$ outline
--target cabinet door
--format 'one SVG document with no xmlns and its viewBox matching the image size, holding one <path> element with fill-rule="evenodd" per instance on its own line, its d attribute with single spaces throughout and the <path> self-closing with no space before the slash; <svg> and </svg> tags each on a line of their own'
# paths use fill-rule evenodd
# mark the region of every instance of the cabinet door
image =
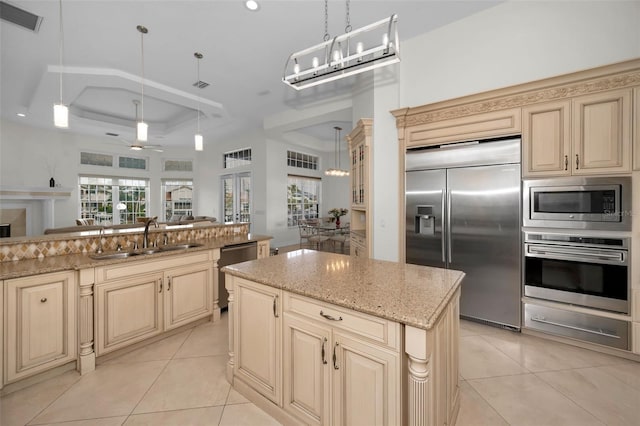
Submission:
<svg viewBox="0 0 640 426">
<path fill-rule="evenodd" d="M 333 425 L 395 425 L 401 423 L 400 380 L 400 358 L 398 354 L 394 353 L 334 331 L 334 340 L 331 354 L 336 357 L 332 362 L 333 375 L 332 379 Z"/>
<path fill-rule="evenodd" d="M 163 294 L 163 276 L 160 272 L 128 279 L 118 280 L 105 284 L 96 285 L 95 296 L 97 325 L 96 340 L 96 352 L 98 356 L 156 335 L 163 331 L 162 303 Z"/>
<path fill-rule="evenodd" d="M 532 106 L 523 108 L 523 127 L 522 136 L 523 158 L 523 176 L 571 175 L 570 158 L 570 133 L 571 129 L 570 122 L 570 101 L 560 101 Z"/>
<path fill-rule="evenodd" d="M 633 143 L 633 151 L 634 161 L 633 170 L 640 170 L 640 106 L 640 87 L 634 88 L 634 101 L 635 105 L 633 110 L 632 121 L 632 125 L 634 130 Z"/>
<path fill-rule="evenodd" d="M 301 318 L 292 314 L 284 313 L 284 353 L 283 357 L 284 375 L 284 409 L 306 424 L 315 425 L 330 424 L 330 368 L 331 357 L 330 328 L 321 325 Z"/>
<path fill-rule="evenodd" d="M 210 264 L 199 264 L 170 270 L 165 273 L 164 308 L 164 320 L 165 330 L 176 328 L 198 319 L 212 314 L 212 268 Z"/>
<path fill-rule="evenodd" d="M 245 381 L 254 389 L 275 403 L 281 406 L 281 356 L 282 352 L 281 341 L 281 320 L 280 291 L 276 289 L 238 278 L 234 279 L 236 306 L 235 314 L 234 345 L 236 360 L 234 367 L 234 375 Z"/>
<path fill-rule="evenodd" d="M 6 321 L 6 335 L 7 367 L 5 381 L 10 382 L 70 361 L 76 358 L 76 353 L 75 276 L 73 272 L 46 274 L 5 281 Z"/>
<path fill-rule="evenodd" d="M 632 122 L 632 93 L 631 89 L 627 89 L 582 96 L 573 99 L 572 108 L 573 132 L 573 153 L 572 166 L 574 175 L 581 175 L 611 173 L 623 173 L 631 171 L 631 146 L 630 142 Z"/>
</svg>

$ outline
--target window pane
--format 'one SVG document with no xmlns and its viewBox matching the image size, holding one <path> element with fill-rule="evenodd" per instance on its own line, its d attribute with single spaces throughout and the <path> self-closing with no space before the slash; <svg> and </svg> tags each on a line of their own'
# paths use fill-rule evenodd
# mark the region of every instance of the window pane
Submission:
<svg viewBox="0 0 640 426">
<path fill-rule="evenodd" d="M 164 220 L 167 221 L 171 220 L 175 216 L 193 216 L 193 180 L 164 180 L 162 184 L 162 191 L 164 206 Z"/>
<path fill-rule="evenodd" d="M 288 226 L 292 227 L 298 225 L 299 220 L 304 219 L 311 219 L 319 217 L 319 207 L 321 187 L 321 179 L 289 175 L 288 180 L 287 209 L 288 215 L 287 222 Z"/>
</svg>

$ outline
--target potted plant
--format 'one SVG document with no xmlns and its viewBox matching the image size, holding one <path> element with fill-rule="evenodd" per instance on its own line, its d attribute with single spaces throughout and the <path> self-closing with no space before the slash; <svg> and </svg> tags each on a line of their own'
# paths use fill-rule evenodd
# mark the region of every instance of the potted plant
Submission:
<svg viewBox="0 0 640 426">
<path fill-rule="evenodd" d="M 336 228 L 340 228 L 340 217 L 345 215 L 348 213 L 348 209 L 344 208 L 333 208 L 327 212 L 333 217 L 334 222 L 335 220 Z"/>
</svg>

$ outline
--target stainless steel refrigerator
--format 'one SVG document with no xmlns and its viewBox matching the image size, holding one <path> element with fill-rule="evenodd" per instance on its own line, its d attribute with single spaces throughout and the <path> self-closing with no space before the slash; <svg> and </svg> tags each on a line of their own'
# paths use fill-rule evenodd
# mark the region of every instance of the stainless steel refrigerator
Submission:
<svg viewBox="0 0 640 426">
<path fill-rule="evenodd" d="M 521 261 L 521 231 L 520 139 L 452 144 L 438 147 L 406 151 L 406 263 L 462 270 L 466 273 L 461 292 L 461 316 L 512 328 L 520 329 Z"/>
</svg>

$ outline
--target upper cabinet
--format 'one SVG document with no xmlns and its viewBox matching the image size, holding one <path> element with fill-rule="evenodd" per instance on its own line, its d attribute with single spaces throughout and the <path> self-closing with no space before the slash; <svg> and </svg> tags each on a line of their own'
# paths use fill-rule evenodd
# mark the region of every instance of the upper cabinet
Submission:
<svg viewBox="0 0 640 426">
<path fill-rule="evenodd" d="M 523 159 L 523 176 L 540 176 L 583 175 L 629 173 L 631 168 L 632 89 L 624 89 L 597 93 L 576 97 L 566 100 L 523 107 Z"/>
<path fill-rule="evenodd" d="M 637 116 L 640 116 L 640 87 L 636 87 L 634 90 L 634 96 L 635 104 L 632 116 L 632 120 L 634 123 L 634 141 L 633 145 L 634 159 L 633 170 L 640 170 L 640 123 Z"/>
<path fill-rule="evenodd" d="M 370 233 L 372 228 L 371 222 L 372 218 L 371 207 L 371 167 L 372 161 L 371 157 L 372 127 L 373 121 L 369 119 L 360 119 L 355 127 L 347 136 L 349 147 L 351 169 L 350 174 L 351 204 L 351 254 L 360 257 L 372 257 Z"/>
</svg>

